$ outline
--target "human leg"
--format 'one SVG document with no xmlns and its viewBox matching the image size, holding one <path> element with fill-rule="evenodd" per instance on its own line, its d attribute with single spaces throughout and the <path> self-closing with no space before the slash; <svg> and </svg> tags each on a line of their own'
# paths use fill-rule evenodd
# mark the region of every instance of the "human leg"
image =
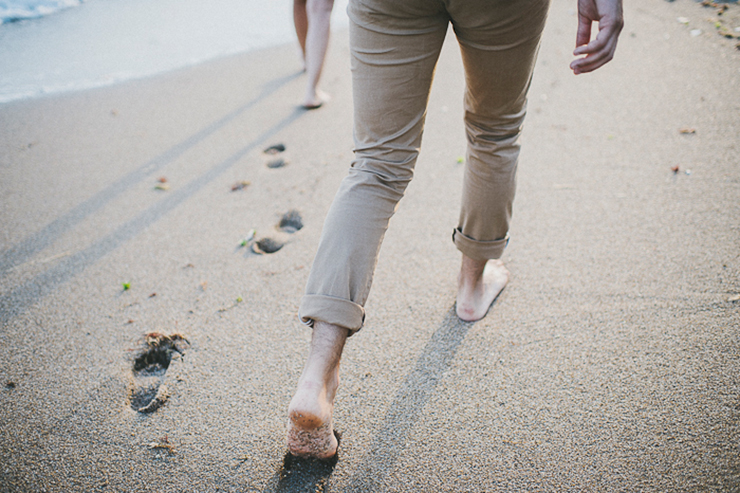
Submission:
<svg viewBox="0 0 740 493">
<path fill-rule="evenodd" d="M 427 101 L 435 64 L 446 32 L 447 20 L 436 15 L 423 29 L 400 36 L 375 31 L 362 26 L 363 14 L 350 8 L 351 25 L 350 29 L 355 117 L 355 159 L 348 175 L 343 181 L 326 218 L 319 246 L 299 312 L 302 320 L 313 325 L 312 348 L 297 390 L 289 408 L 288 445 L 293 453 L 323 458 L 333 455 L 337 447 L 331 428 L 334 396 L 337 388 L 339 359 L 346 337 L 362 327 L 364 319 L 364 304 L 368 295 L 380 245 L 390 219 L 412 176 L 422 132 Z M 332 342 L 326 351 L 313 350 L 313 340 L 323 340 L 326 336 Z"/>
<path fill-rule="evenodd" d="M 420 26 L 393 34 L 363 27 L 364 13 L 356 11 L 350 3 L 350 37 L 354 102 L 355 158 L 348 174 L 342 182 L 325 220 L 322 235 L 299 312 L 302 321 L 319 320 L 345 327 L 355 332 L 362 326 L 364 315 L 363 306 L 368 296 L 379 249 L 390 219 L 412 176 L 421 140 L 428 97 L 435 65 L 445 36 L 447 21 L 445 17 L 434 15 Z M 373 20 L 381 23 L 376 12 Z"/>
<path fill-rule="evenodd" d="M 304 65 L 304 69 L 305 71 L 306 43 L 306 38 L 308 27 L 308 22 L 306 8 L 306 0 L 294 0 L 293 7 L 293 17 L 295 30 L 301 51 L 302 61 Z"/>
<path fill-rule="evenodd" d="M 463 255 L 458 287 L 457 312 L 460 319 L 473 321 L 483 317 L 508 280 L 509 274 L 500 259 L 507 242 L 516 182 L 517 161 L 519 152 L 519 137 L 526 111 L 526 98 L 548 6 L 548 0 L 524 0 L 513 2 L 484 0 L 480 3 L 467 0 L 453 4 L 450 10 L 460 45 L 466 74 L 465 117 L 468 148 L 463 188 L 463 196 L 459 223 L 453 234 L 454 242 Z"/>
<path fill-rule="evenodd" d="M 329 97 L 318 89 L 318 84 L 321 74 L 328 45 L 330 33 L 330 22 L 333 5 L 333 0 L 306 0 L 305 10 L 307 18 L 307 29 L 304 48 L 305 67 L 307 76 L 306 92 L 304 96 L 303 106 L 308 109 L 318 108 Z"/>
</svg>

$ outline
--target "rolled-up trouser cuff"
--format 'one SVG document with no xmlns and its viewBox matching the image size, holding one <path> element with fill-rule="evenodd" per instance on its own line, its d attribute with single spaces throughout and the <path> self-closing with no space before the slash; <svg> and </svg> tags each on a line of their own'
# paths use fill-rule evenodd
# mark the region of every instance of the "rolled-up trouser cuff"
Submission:
<svg viewBox="0 0 740 493">
<path fill-rule="evenodd" d="M 358 304 L 345 299 L 322 295 L 304 295 L 301 301 L 299 311 L 299 315 L 301 322 L 312 327 L 315 320 L 317 320 L 346 328 L 350 330 L 350 335 L 360 329 L 364 323 L 365 313 L 364 308 Z"/>
<path fill-rule="evenodd" d="M 458 228 L 454 228 L 452 238 L 458 250 L 470 258 L 477 260 L 484 260 L 497 259 L 501 257 L 509 240 L 508 234 L 502 239 L 487 241 L 481 241 L 475 240 L 465 235 Z"/>
</svg>

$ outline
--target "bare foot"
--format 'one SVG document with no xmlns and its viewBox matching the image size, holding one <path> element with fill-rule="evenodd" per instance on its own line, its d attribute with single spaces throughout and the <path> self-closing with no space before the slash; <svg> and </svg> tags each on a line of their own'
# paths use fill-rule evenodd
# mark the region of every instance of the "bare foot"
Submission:
<svg viewBox="0 0 740 493">
<path fill-rule="evenodd" d="M 333 431 L 333 399 L 336 387 L 332 393 L 322 385 L 311 382 L 300 382 L 299 387 L 289 406 L 288 414 L 289 418 L 287 439 L 289 451 L 294 455 L 302 457 L 312 457 L 320 459 L 332 458 L 336 454 L 338 444 Z"/>
<path fill-rule="evenodd" d="M 297 456 L 327 459 L 336 455 L 338 444 L 333 428 L 333 403 L 339 383 L 339 363 L 348 332 L 346 328 L 315 321 L 309 355 L 295 393 L 288 408 L 288 423 L 287 442 L 290 453 Z"/>
<path fill-rule="evenodd" d="M 331 98 L 330 96 L 322 91 L 318 89 L 314 91 L 308 91 L 301 106 L 306 110 L 310 110 L 320 108 L 324 103 L 328 102 Z"/>
<path fill-rule="evenodd" d="M 491 305 L 506 285 L 509 279 L 509 273 L 501 260 L 477 261 L 463 255 L 463 260 L 458 281 L 459 283 L 456 306 L 456 313 L 461 320 L 470 322 L 482 319 L 487 313 Z"/>
</svg>

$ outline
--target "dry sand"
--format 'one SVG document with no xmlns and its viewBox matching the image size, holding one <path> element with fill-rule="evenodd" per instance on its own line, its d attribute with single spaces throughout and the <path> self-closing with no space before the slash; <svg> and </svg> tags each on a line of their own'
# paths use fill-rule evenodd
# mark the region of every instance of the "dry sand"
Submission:
<svg viewBox="0 0 740 493">
<path fill-rule="evenodd" d="M 250 53 L 122 86 L 0 105 L 0 491 L 255 491 L 476 491 L 740 491 L 740 300 L 740 139 L 740 50 L 712 30 L 711 12 L 689 0 L 629 2 L 617 59 L 596 74 L 576 77 L 568 71 L 575 30 L 574 1 L 555 0 L 530 96 L 511 243 L 504 257 L 514 278 L 484 321 L 466 324 L 454 318 L 455 276 L 460 258 L 449 238 L 457 219 L 465 143 L 461 122 L 463 78 L 454 38 L 449 37 L 438 68 L 418 170 L 386 237 L 363 331 L 347 344 L 335 420 L 344 440 L 335 466 L 284 462 L 286 409 L 311 336 L 295 315 L 328 205 L 352 158 L 351 90 L 346 32 L 335 32 L 323 80 L 333 101 L 316 112 L 296 110 L 304 82 L 291 46 Z M 147 332 L 181 333 L 188 339 L 164 373 L 133 371 Z M 256 255 L 238 244 L 254 227 L 258 235 L 286 242 L 276 254 Z M 132 410 L 132 395 L 159 388 L 163 405 L 149 414 Z M 290 210 L 298 210 L 305 227 L 291 234 L 274 227 Z M 264 147 L 283 142 L 286 166 L 268 169 Z M 230 188 L 243 180 L 251 184 L 233 193 Z M 701 22 L 703 34 L 689 34 Z"/>
</svg>

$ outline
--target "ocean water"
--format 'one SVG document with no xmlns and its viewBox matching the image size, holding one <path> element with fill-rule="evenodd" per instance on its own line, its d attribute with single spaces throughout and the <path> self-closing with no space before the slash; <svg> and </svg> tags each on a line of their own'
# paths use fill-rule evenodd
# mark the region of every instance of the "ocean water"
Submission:
<svg viewBox="0 0 740 493">
<path fill-rule="evenodd" d="M 0 1 L 0 87 L 0 103 L 26 98 L 102 86 L 145 77 L 237 53 L 296 41 L 292 21 L 292 0 L 16 0 Z M 344 29 L 348 23 L 346 12 L 347 0 L 335 0 L 332 22 L 332 29 Z"/>
<path fill-rule="evenodd" d="M 4 23 L 13 22 L 25 19 L 37 18 L 45 16 L 66 8 L 73 7 L 80 5 L 85 0 L 11 0 L 7 1 L 0 1 L 0 24 Z"/>
</svg>

